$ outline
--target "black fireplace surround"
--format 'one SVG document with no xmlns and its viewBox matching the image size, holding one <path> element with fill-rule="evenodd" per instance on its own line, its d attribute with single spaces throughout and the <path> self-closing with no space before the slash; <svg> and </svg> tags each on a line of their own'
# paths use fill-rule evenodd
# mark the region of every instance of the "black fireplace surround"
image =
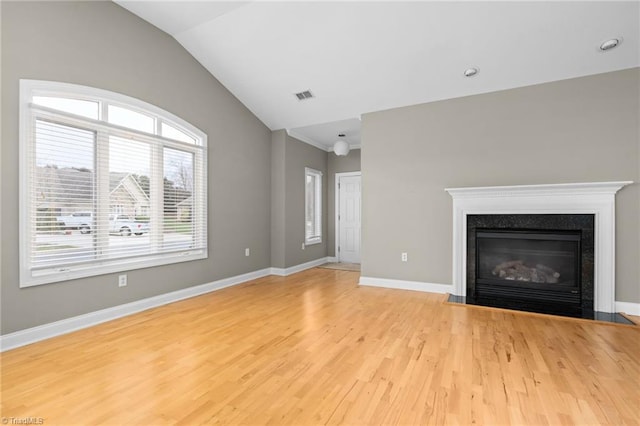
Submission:
<svg viewBox="0 0 640 426">
<path fill-rule="evenodd" d="M 500 214 L 496 215 L 467 215 L 467 303 L 537 312 L 580 317 L 592 317 L 594 312 L 594 214 Z"/>
</svg>

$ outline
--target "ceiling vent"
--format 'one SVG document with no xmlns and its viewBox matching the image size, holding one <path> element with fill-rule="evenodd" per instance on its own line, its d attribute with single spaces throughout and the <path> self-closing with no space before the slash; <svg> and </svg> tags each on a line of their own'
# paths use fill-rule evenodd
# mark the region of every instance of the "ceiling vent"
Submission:
<svg viewBox="0 0 640 426">
<path fill-rule="evenodd" d="M 308 90 L 294 94 L 296 96 L 298 100 L 302 101 L 303 100 L 309 99 L 314 97 L 312 93 Z"/>
</svg>

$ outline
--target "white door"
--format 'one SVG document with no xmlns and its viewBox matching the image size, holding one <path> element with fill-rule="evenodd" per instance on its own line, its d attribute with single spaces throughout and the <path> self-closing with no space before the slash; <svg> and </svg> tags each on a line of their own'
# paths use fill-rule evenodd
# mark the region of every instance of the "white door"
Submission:
<svg viewBox="0 0 640 426">
<path fill-rule="evenodd" d="M 361 214 L 361 175 L 349 175 L 347 176 L 338 176 L 338 222 L 337 227 L 338 239 L 338 248 L 337 257 L 339 262 L 356 263 L 360 263 Z"/>
</svg>

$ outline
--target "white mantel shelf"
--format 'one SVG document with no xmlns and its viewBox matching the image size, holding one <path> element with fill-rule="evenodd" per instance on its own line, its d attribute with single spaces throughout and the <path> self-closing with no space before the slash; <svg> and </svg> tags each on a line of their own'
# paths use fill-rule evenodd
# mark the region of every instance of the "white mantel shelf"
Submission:
<svg viewBox="0 0 640 426">
<path fill-rule="evenodd" d="M 623 187 L 633 183 L 633 181 L 621 181 L 619 182 L 568 183 L 564 184 L 551 184 L 504 186 L 482 187 L 446 188 L 445 191 L 449 192 L 454 199 L 459 198 L 510 197 L 515 195 L 524 196 L 561 196 L 581 194 L 614 194 Z"/>
<path fill-rule="evenodd" d="M 514 214 L 595 214 L 594 311 L 615 313 L 615 194 L 623 187 L 633 183 L 631 180 L 617 182 L 602 182 L 507 186 L 464 188 L 450 188 L 444 189 L 453 197 L 453 294 L 466 297 L 466 263 L 467 215 Z"/>
</svg>

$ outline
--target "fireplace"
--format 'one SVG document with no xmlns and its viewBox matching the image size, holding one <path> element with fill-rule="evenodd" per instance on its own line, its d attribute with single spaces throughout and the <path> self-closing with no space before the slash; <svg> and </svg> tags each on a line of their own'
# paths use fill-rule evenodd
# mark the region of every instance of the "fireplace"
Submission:
<svg viewBox="0 0 640 426">
<path fill-rule="evenodd" d="M 594 310 L 594 316 L 616 314 L 615 289 L 615 195 L 621 188 L 633 182 L 627 181 L 614 182 L 597 182 L 461 188 L 445 188 L 453 200 L 453 276 L 452 297 L 462 303 L 476 295 L 476 275 L 483 275 L 476 271 L 476 230 L 503 233 L 514 231 L 523 235 L 525 231 L 532 231 L 544 240 L 551 232 L 560 235 L 580 234 L 579 249 L 579 270 L 575 273 L 571 285 L 579 286 L 580 306 L 574 308 L 584 311 Z M 553 305 L 549 299 L 530 300 L 535 292 L 527 288 L 528 299 L 519 299 L 522 305 L 536 304 L 543 307 Z M 590 217 L 592 222 L 587 228 L 568 223 L 582 217 Z M 522 264 L 532 269 L 532 263 L 548 266 L 539 261 L 541 256 L 537 254 L 531 259 L 523 259 Z M 560 251 L 569 257 L 574 248 L 569 248 L 573 243 L 561 243 Z M 483 299 L 491 304 L 499 298 L 492 295 Z M 566 278 L 568 273 L 565 269 L 558 278 Z M 510 220 L 514 217 L 524 220 L 514 223 Z M 474 223 L 474 217 L 487 219 Z"/>
<path fill-rule="evenodd" d="M 467 215 L 467 297 L 471 303 L 574 316 L 587 316 L 593 314 L 593 285 L 594 215 L 534 214 L 515 215 Z"/>
</svg>

